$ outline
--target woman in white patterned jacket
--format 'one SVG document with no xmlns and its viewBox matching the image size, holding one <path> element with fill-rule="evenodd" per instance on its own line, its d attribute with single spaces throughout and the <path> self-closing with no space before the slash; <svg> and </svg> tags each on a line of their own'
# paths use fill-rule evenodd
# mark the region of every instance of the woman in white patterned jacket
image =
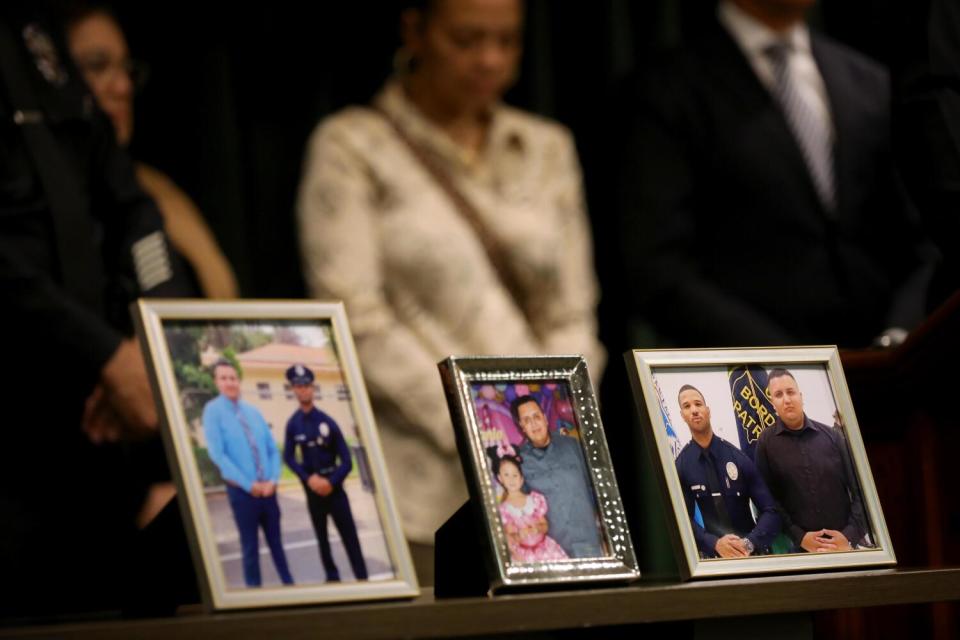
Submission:
<svg viewBox="0 0 960 640">
<path fill-rule="evenodd" d="M 597 383 L 606 356 L 596 336 L 597 291 L 588 221 L 584 209 L 581 173 L 570 132 L 556 123 L 503 105 L 499 100 L 516 76 L 521 49 L 523 12 L 522 0 L 433 0 L 408 8 L 402 15 L 403 47 L 398 54 L 401 68 L 367 108 L 349 108 L 320 122 L 309 143 L 297 202 L 306 280 L 313 297 L 345 301 L 405 527 L 422 580 L 429 584 L 432 576 L 424 573 L 435 531 L 468 498 L 436 364 L 448 355 L 583 353 Z"/>
</svg>

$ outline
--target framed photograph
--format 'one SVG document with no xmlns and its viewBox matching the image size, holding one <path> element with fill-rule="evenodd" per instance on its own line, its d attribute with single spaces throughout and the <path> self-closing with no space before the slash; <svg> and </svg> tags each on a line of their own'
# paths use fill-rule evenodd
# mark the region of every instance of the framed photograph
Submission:
<svg viewBox="0 0 960 640">
<path fill-rule="evenodd" d="M 848 568 L 896 564 L 895 558 L 836 347 L 636 351 L 625 353 L 645 436 L 672 512 L 672 533 L 685 579 L 736 574 Z"/>
<path fill-rule="evenodd" d="M 608 580 L 631 580 L 640 577 L 585 360 L 580 356 L 536 357 L 452 357 L 439 363 L 472 501 L 479 508 L 483 531 L 478 533 L 488 543 L 487 566 L 492 588 Z"/>
<path fill-rule="evenodd" d="M 205 602 L 210 610 L 408 597 L 418 594 L 416 577 L 398 518 L 378 437 L 343 306 L 322 302 L 140 300 L 136 306 L 137 327 L 158 403 L 167 454 L 171 464 Z"/>
</svg>

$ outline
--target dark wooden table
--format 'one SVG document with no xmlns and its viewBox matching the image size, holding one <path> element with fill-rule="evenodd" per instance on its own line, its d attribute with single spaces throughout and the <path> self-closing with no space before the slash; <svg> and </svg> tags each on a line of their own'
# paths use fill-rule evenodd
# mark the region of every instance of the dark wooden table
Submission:
<svg viewBox="0 0 960 640">
<path fill-rule="evenodd" d="M 308 607 L 209 614 L 196 612 L 165 619 L 128 620 L 0 629 L 0 638 L 112 639 L 191 638 L 238 640 L 245 638 L 305 638 L 332 637 L 358 639 L 451 637 L 696 620 L 706 633 L 697 632 L 697 637 L 727 635 L 732 631 L 751 637 L 775 627 L 794 637 L 810 637 L 809 616 L 795 615 L 821 610 L 960 600 L 960 569 L 890 569 L 701 581 L 685 583 L 646 583 L 626 587 L 437 600 L 430 589 L 413 601 Z M 709 633 L 712 628 L 724 633 Z"/>
</svg>

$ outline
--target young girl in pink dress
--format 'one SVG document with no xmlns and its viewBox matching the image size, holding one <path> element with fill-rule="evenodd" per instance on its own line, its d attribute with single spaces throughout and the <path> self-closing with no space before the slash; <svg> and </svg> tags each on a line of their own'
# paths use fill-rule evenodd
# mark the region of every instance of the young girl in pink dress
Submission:
<svg viewBox="0 0 960 640">
<path fill-rule="evenodd" d="M 519 459 L 513 455 L 505 455 L 497 459 L 496 477 L 505 491 L 499 509 L 510 552 L 512 562 L 524 563 L 549 561 L 567 559 L 567 554 L 554 539 L 546 535 L 548 528 L 546 516 L 548 508 L 546 498 L 536 491 L 524 492 L 524 480 Z"/>
</svg>

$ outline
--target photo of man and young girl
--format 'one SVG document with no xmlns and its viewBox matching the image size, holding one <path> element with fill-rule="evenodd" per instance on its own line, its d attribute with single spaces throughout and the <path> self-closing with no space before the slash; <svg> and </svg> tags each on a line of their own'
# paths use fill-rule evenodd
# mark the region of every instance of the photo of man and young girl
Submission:
<svg viewBox="0 0 960 640">
<path fill-rule="evenodd" d="M 603 535 L 598 514 L 596 497 L 585 460 L 567 383 L 562 381 L 545 381 L 536 383 L 497 384 L 477 383 L 470 385 L 482 442 L 488 456 L 491 484 L 496 490 L 501 523 L 513 563 L 533 563 L 608 556 L 608 547 Z"/>
</svg>

